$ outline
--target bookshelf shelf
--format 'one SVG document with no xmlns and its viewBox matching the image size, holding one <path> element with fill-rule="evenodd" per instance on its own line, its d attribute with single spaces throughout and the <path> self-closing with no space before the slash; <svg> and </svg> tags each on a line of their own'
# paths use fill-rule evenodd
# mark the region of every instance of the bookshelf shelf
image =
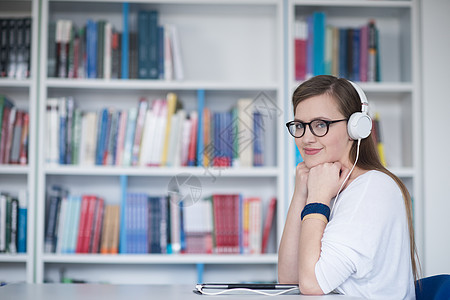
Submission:
<svg viewBox="0 0 450 300">
<path fill-rule="evenodd" d="M 28 255 L 24 254 L 16 254 L 12 255 L 6 254 L 1 254 L 0 257 L 0 262 L 4 262 L 19 263 L 26 263 L 29 259 Z"/>
<path fill-rule="evenodd" d="M 30 169 L 28 166 L 24 166 L 8 165 L 0 165 L 0 174 L 23 174 L 25 175 L 29 173 Z"/>
<path fill-rule="evenodd" d="M 245 177 L 249 176 L 256 177 L 274 177 L 278 176 L 279 170 L 276 168 L 265 167 L 255 168 L 241 168 L 195 167 L 181 167 L 177 168 L 165 167 L 122 167 L 100 166 L 91 167 L 81 166 L 56 166 L 54 167 L 46 167 L 45 173 L 49 175 L 81 175 L 118 176 L 122 175 L 133 176 L 154 176 L 158 177 L 163 176 L 173 176 L 182 173 L 192 174 L 198 177 L 207 177 L 212 175 L 216 176 L 233 177 Z"/>
<path fill-rule="evenodd" d="M 353 7 L 372 7 L 389 8 L 393 8 L 397 7 L 402 8 L 409 8 L 413 5 L 413 1 L 409 0 L 403 1 L 402 0 L 396 1 L 378 1 L 356 0 L 358 1 L 351 0 L 341 1 L 337 2 L 333 0 L 321 0 L 317 1 L 305 0 L 293 0 L 292 3 L 296 5 L 303 6 L 330 6 Z"/>
<path fill-rule="evenodd" d="M 32 80 L 30 79 L 22 79 L 20 80 L 16 79 L 0 78 L 0 87 L 20 88 L 29 88 L 32 82 Z"/>
<path fill-rule="evenodd" d="M 196 255 L 192 254 L 170 255 L 158 254 L 138 255 L 128 255 L 124 254 L 114 255 L 92 254 L 79 254 L 77 255 L 46 255 L 42 258 L 45 262 L 54 263 L 80 263 L 87 264 L 91 263 L 102 264 L 195 264 L 199 263 L 210 264 L 273 264 L 277 263 L 277 254 L 251 255 Z"/>
<path fill-rule="evenodd" d="M 271 90 L 276 90 L 279 84 L 272 82 L 262 83 L 242 82 L 230 83 L 226 82 L 196 81 L 169 81 L 157 80 L 115 79 L 75 79 L 71 80 L 67 79 L 55 79 L 54 78 L 45 80 L 48 88 L 75 89 L 108 89 L 133 90 L 137 89 L 142 90 L 214 90 L 225 91 L 229 90 L 234 91 L 250 91 L 254 90 L 258 91 Z"/>
</svg>

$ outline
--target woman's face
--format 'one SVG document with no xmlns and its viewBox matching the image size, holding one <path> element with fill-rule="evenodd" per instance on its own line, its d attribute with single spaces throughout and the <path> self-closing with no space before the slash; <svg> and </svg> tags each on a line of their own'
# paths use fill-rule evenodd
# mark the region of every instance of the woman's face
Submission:
<svg viewBox="0 0 450 300">
<path fill-rule="evenodd" d="M 328 133 L 322 137 L 317 137 L 311 133 L 309 126 L 306 126 L 304 135 L 300 138 L 295 138 L 295 142 L 307 167 L 311 168 L 320 164 L 328 162 L 340 162 L 346 166 L 349 161 L 349 152 L 353 142 L 349 137 L 347 133 L 347 121 L 334 123 L 329 125 Z M 339 112 L 337 102 L 329 95 L 325 94 L 312 97 L 305 100 L 298 104 L 295 111 L 295 120 L 301 121 L 307 123 L 317 119 L 329 121 L 344 119 L 346 118 Z"/>
</svg>

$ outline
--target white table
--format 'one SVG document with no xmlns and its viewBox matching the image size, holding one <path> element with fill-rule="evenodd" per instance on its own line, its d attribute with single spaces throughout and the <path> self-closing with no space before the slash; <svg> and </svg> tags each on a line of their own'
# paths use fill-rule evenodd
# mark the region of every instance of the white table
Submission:
<svg viewBox="0 0 450 300">
<path fill-rule="evenodd" d="M 195 285 L 121 285 L 99 284 L 10 284 L 0 288 L 0 299 L 3 300 L 103 300 L 137 300 L 141 299 L 149 300 L 160 299 L 169 300 L 173 299 L 188 300 L 223 299 L 232 299 L 236 300 L 249 299 L 253 300 L 260 299 L 283 299 L 287 300 L 292 299 L 307 299 L 311 300 L 322 299 L 360 299 L 341 295 L 308 296 L 302 295 L 283 295 L 270 297 L 262 295 L 242 294 L 212 296 L 200 295 L 193 293 Z"/>
</svg>

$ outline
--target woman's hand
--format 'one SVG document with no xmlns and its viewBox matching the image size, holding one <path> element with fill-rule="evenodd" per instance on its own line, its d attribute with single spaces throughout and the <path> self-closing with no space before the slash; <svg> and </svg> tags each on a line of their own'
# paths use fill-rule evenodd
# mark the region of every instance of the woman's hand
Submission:
<svg viewBox="0 0 450 300">
<path fill-rule="evenodd" d="M 314 167 L 309 170 L 308 181 L 307 186 L 308 194 L 307 203 L 318 202 L 323 203 L 327 205 L 330 205 L 331 200 L 337 193 L 349 171 L 349 169 L 345 167 L 339 162 L 332 163 L 326 163 L 318 165 Z"/>
<path fill-rule="evenodd" d="M 305 204 L 308 196 L 308 182 L 309 168 L 307 168 L 304 162 L 302 162 L 297 165 L 296 169 L 295 186 L 293 197 L 293 201 L 299 201 Z"/>
</svg>

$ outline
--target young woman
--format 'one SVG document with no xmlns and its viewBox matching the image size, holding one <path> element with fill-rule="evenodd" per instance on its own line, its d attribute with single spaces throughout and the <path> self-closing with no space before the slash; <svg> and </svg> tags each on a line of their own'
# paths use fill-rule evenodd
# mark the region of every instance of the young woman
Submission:
<svg viewBox="0 0 450 300">
<path fill-rule="evenodd" d="M 319 75 L 301 84 L 295 91 L 292 98 L 295 120 L 286 124 L 304 160 L 296 169 L 295 190 L 291 201 L 279 250 L 278 263 L 279 283 L 298 283 L 302 294 L 324 294 L 332 292 L 367 298 L 415 299 L 414 281 L 417 276 L 416 257 L 412 217 L 411 198 L 404 184 L 381 164 L 370 133 L 371 122 L 366 112 L 365 95 L 359 87 L 347 80 L 326 75 Z M 368 126 L 362 136 L 355 135 L 348 124 L 351 115 L 359 112 Z"/>
</svg>

